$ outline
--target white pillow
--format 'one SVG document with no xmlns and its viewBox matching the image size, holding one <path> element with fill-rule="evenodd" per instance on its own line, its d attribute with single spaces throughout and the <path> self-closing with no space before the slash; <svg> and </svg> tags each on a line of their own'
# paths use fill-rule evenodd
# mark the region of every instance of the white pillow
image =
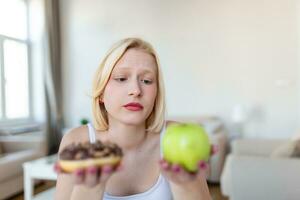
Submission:
<svg viewBox="0 0 300 200">
<path fill-rule="evenodd" d="M 297 133 L 292 136 L 292 140 L 300 140 L 300 130 L 296 132 Z"/>
</svg>

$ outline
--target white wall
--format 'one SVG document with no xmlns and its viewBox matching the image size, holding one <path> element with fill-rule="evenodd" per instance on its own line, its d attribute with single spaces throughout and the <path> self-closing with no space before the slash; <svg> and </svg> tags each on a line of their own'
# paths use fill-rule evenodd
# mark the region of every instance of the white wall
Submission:
<svg viewBox="0 0 300 200">
<path fill-rule="evenodd" d="M 67 126 L 75 126 L 79 124 L 79 118 L 91 116 L 90 100 L 87 95 L 91 89 L 92 76 L 102 58 L 112 43 L 124 37 L 133 36 L 140 36 L 151 42 L 159 53 L 163 69 L 166 84 L 168 112 L 169 116 L 196 116 L 206 114 L 216 114 L 222 117 L 230 128 L 232 108 L 238 104 L 242 104 L 252 113 L 246 127 L 247 137 L 288 137 L 294 133 L 297 127 L 298 113 L 300 111 L 298 97 L 300 92 L 297 47 L 297 19 L 296 0 L 229 0 L 225 1 L 219 0 L 210 1 L 198 0 L 181 1 L 167 0 L 163 1 L 131 0 L 122 1 L 112 0 L 108 1 L 100 0 L 62 0 L 61 7 L 64 85 L 64 111 Z"/>
</svg>

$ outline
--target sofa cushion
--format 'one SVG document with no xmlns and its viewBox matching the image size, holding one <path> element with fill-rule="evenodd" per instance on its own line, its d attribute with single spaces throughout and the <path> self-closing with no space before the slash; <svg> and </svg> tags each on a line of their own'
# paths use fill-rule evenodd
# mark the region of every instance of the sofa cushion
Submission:
<svg viewBox="0 0 300 200">
<path fill-rule="evenodd" d="M 0 172 L 1 170 L 0 177 L 0 182 L 4 181 L 12 177 L 13 176 L 20 174 L 23 172 L 22 164 L 27 161 L 29 161 L 37 158 L 41 155 L 40 154 L 37 150 L 24 150 L 26 151 L 22 151 L 6 154 L 0 158 Z"/>
<path fill-rule="evenodd" d="M 292 136 L 292 140 L 300 140 L 300 130 L 299 130 Z"/>
<path fill-rule="evenodd" d="M 294 141 L 295 145 L 294 150 L 292 154 L 292 157 L 296 157 L 300 158 L 300 139 Z"/>
<path fill-rule="evenodd" d="M 296 157 L 300 157 L 300 140 L 291 140 L 283 144 L 278 147 L 271 153 L 271 157 L 275 158 L 279 158 Z"/>
</svg>

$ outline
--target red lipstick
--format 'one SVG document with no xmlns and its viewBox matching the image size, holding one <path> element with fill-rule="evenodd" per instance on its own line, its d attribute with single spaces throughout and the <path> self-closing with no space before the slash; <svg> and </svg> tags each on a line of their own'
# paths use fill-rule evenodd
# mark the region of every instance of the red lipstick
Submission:
<svg viewBox="0 0 300 200">
<path fill-rule="evenodd" d="M 125 107 L 125 108 L 131 111 L 139 111 L 143 109 L 143 106 L 141 104 L 133 102 L 132 102 L 130 103 L 129 103 L 123 106 Z"/>
</svg>

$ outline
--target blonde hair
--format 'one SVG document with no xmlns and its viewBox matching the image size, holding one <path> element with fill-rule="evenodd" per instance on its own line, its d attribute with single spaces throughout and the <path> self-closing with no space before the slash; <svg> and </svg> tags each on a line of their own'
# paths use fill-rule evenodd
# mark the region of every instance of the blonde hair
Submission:
<svg viewBox="0 0 300 200">
<path fill-rule="evenodd" d="M 154 132 L 160 132 L 163 127 L 165 118 L 165 94 L 164 85 L 161 68 L 159 62 L 157 54 L 152 46 L 147 42 L 141 39 L 137 38 L 126 38 L 116 43 L 109 51 L 100 65 L 97 70 L 93 81 L 92 100 L 92 106 L 93 122 L 95 129 L 99 131 L 103 131 L 108 130 L 108 119 L 107 112 L 105 108 L 103 103 L 99 103 L 100 101 L 101 95 L 103 95 L 104 90 L 112 72 L 116 64 L 125 53 L 129 49 L 133 48 L 142 50 L 148 53 L 154 57 L 156 61 L 157 66 L 157 70 L 158 90 L 153 110 L 149 116 L 146 121 L 146 131 L 151 133 Z"/>
</svg>

